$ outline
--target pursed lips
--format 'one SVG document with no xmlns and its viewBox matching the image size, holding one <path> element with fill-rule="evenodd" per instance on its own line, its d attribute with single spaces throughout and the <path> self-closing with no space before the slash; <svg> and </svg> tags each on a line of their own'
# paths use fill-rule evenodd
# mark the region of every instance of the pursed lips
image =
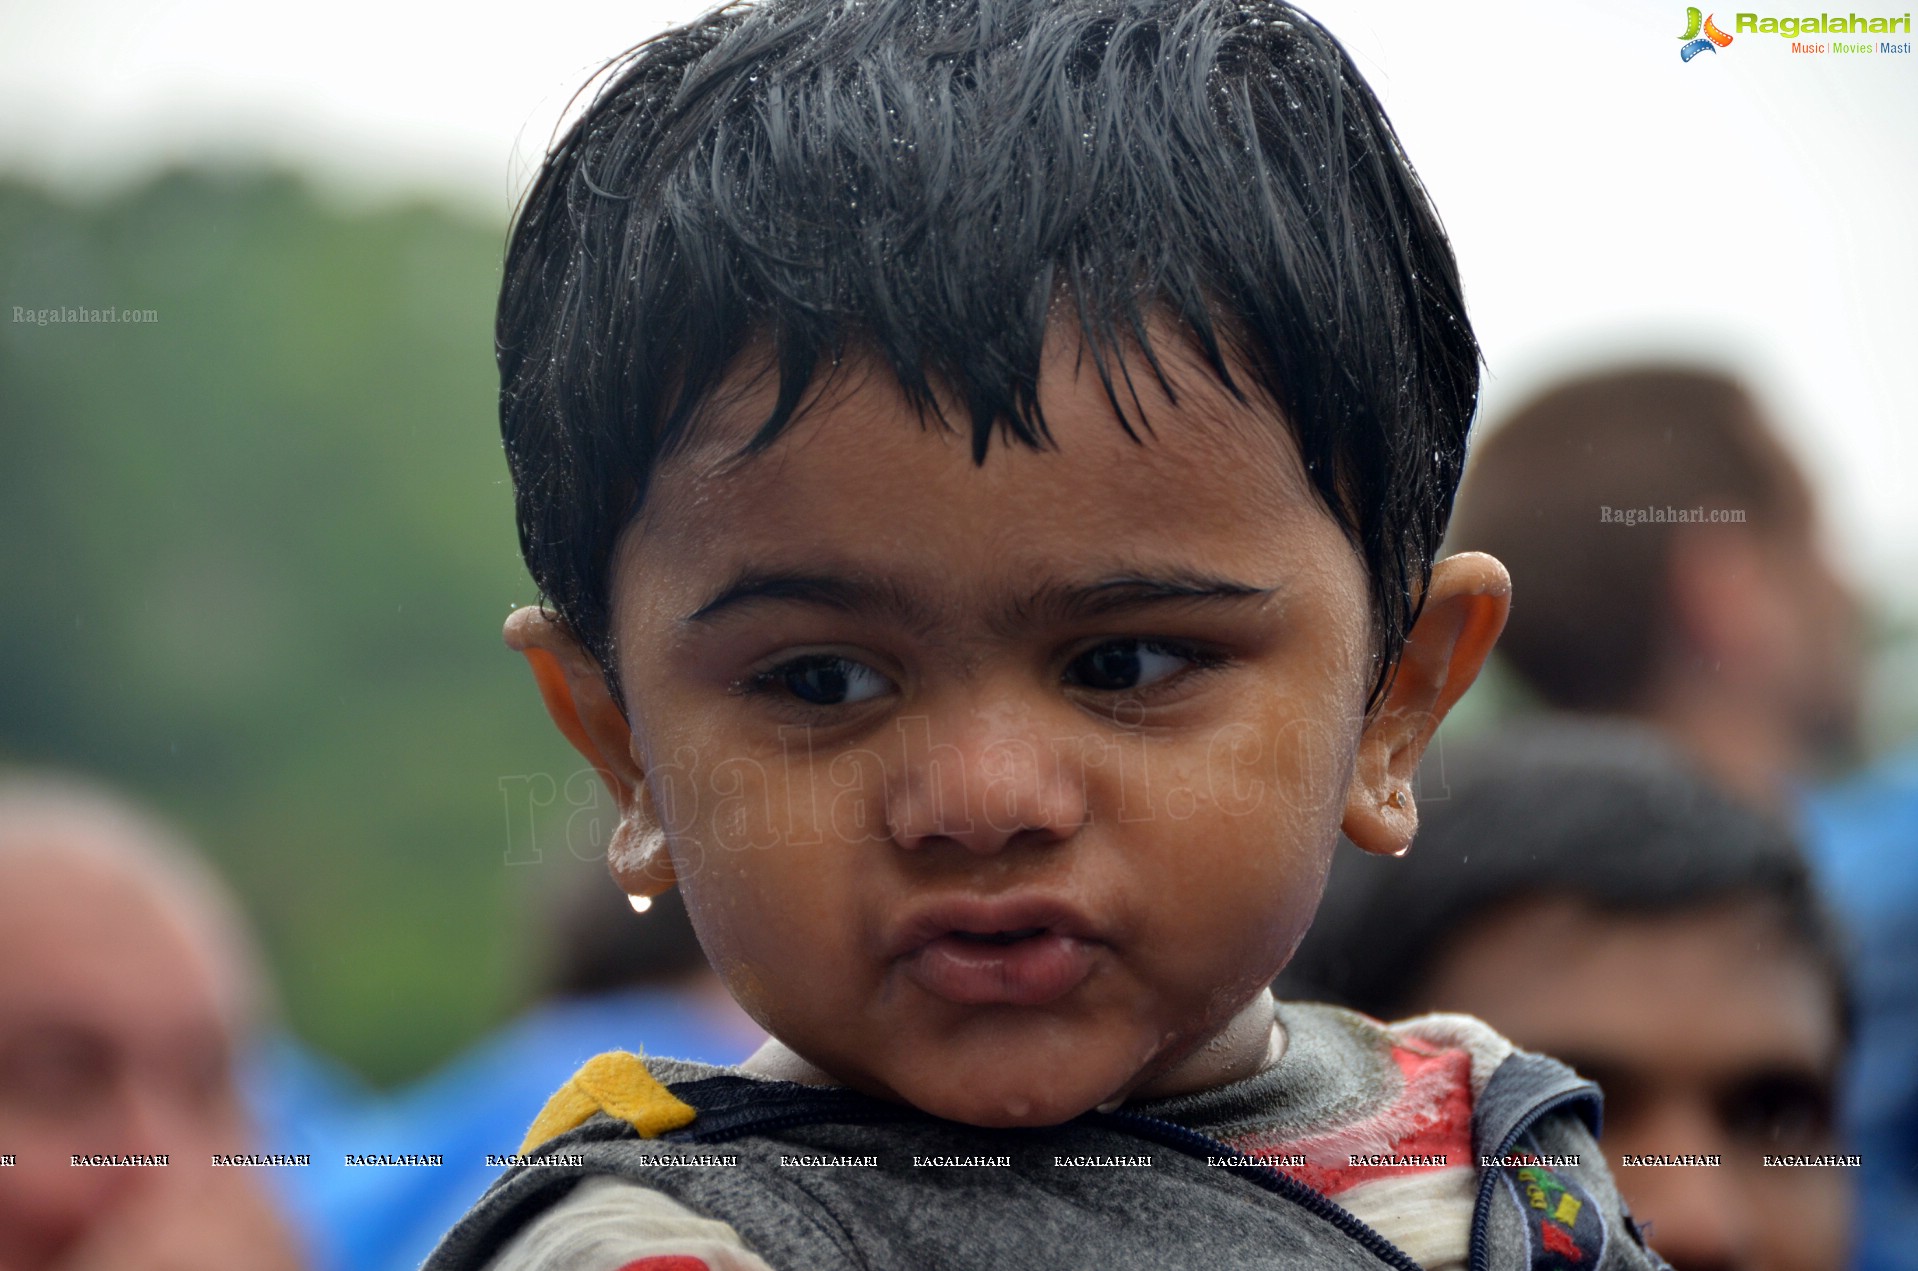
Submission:
<svg viewBox="0 0 1918 1271">
<path fill-rule="evenodd" d="M 990 898 L 966 897 L 930 902 L 902 921 L 886 945 L 888 960 L 896 962 L 908 980 L 933 996 L 961 1005 L 1042 1005 L 1068 994 L 1088 977 L 1103 944 L 1089 919 L 1068 904 L 1055 898 L 1034 895 Z"/>
</svg>

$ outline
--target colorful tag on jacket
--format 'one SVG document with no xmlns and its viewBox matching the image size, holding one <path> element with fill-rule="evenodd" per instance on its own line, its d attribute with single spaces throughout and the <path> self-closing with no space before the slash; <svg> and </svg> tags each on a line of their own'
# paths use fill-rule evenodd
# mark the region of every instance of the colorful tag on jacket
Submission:
<svg viewBox="0 0 1918 1271">
<path fill-rule="evenodd" d="M 1500 1174 L 1524 1217 L 1531 1257 L 1529 1265 L 1537 1271 L 1562 1271 L 1567 1268 L 1595 1268 L 1602 1258 L 1606 1240 L 1604 1217 L 1594 1197 L 1566 1175 L 1540 1165 L 1503 1166 Z"/>
</svg>

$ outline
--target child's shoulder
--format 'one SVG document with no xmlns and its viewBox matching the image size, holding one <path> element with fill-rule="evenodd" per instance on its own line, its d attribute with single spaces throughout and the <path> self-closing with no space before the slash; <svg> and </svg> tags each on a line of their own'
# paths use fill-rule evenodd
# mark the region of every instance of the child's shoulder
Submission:
<svg viewBox="0 0 1918 1271">
<path fill-rule="evenodd" d="M 589 1082 L 604 1098 L 573 1126 L 527 1152 L 542 1159 L 507 1173 L 428 1262 L 428 1270 L 728 1271 L 914 1265 L 1159 1267 L 1172 1246 L 1191 1264 L 1248 1265 L 1286 1252 L 1308 1266 L 1462 1265 L 1471 1231 L 1496 1245 L 1616 1253 L 1604 1266 L 1646 1266 L 1592 1138 L 1596 1092 L 1559 1063 L 1517 1049 L 1475 1019 L 1434 1015 L 1391 1026 L 1333 1007 L 1288 1003 L 1277 1008 L 1288 1042 L 1278 1061 L 1255 1077 L 1177 1098 L 1141 1102 L 1043 1129 L 999 1130 L 960 1125 L 845 1090 L 773 1081 L 706 1065 L 631 1058 L 601 1065 Z M 669 1103 L 633 1103 L 650 1081 Z"/>
<path fill-rule="evenodd" d="M 1349 1063 L 1354 1054 L 1387 1057 L 1403 1079 L 1384 1099 L 1356 1099 L 1361 1112 L 1332 1135 L 1335 1146 L 1352 1148 L 1348 1164 L 1380 1164 L 1380 1170 L 1353 1187 L 1351 1177 L 1313 1180 L 1350 1210 L 1369 1217 L 1378 1210 L 1365 1192 L 1383 1192 L 1388 1213 L 1404 1205 L 1404 1184 L 1391 1181 L 1391 1172 L 1427 1154 L 1441 1166 L 1455 1162 L 1456 1144 L 1466 1145 L 1461 1178 L 1471 1180 L 1471 1243 L 1530 1254 L 1530 1265 L 1665 1268 L 1665 1262 L 1649 1249 L 1617 1190 L 1598 1140 L 1603 1102 L 1600 1088 L 1554 1058 L 1519 1048 L 1484 1022 L 1462 1014 L 1430 1014 L 1387 1024 L 1345 1009 L 1317 1004 L 1281 1004 L 1280 1017 L 1289 1023 L 1312 1021 L 1292 1034 L 1333 1062 Z M 1353 1094 L 1371 1076 L 1361 1067 L 1348 1067 Z M 1361 1146 L 1367 1140 L 1392 1144 L 1369 1155 Z M 1441 1266 L 1449 1259 L 1427 1253 L 1419 1262 Z M 1485 1265 L 1472 1247 L 1464 1257 L 1469 1265 Z"/>
</svg>

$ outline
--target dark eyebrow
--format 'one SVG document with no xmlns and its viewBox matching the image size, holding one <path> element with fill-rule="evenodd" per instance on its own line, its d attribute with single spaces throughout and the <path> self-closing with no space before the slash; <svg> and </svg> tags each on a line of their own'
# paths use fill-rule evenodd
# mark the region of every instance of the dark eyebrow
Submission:
<svg viewBox="0 0 1918 1271">
<path fill-rule="evenodd" d="M 1118 575 L 1086 584 L 1046 584 L 1018 604 L 1013 612 L 1021 620 L 1048 617 L 1058 619 L 1097 617 L 1152 605 L 1267 599 L 1281 592 L 1279 587 L 1261 587 L 1225 578 L 1189 571 L 1172 571 Z"/>
<path fill-rule="evenodd" d="M 1122 574 L 1086 583 L 1049 582 L 1012 604 L 1007 617 L 993 624 L 1002 630 L 1040 620 L 1095 618 L 1151 605 L 1268 599 L 1281 591 L 1279 587 L 1264 587 L 1191 571 L 1172 571 Z M 801 604 L 849 613 L 877 613 L 894 618 L 912 629 L 929 630 L 940 624 L 937 614 L 908 588 L 893 581 L 824 572 L 747 570 L 736 577 L 681 622 L 688 624 L 710 622 L 728 610 L 763 602 Z"/>
<path fill-rule="evenodd" d="M 877 611 L 898 618 L 913 628 L 929 625 L 930 613 L 908 590 L 890 582 L 829 573 L 748 570 L 736 576 L 703 605 L 681 621 L 685 623 L 709 622 L 726 610 L 761 602 L 784 602 L 827 608 L 849 613 Z"/>
</svg>

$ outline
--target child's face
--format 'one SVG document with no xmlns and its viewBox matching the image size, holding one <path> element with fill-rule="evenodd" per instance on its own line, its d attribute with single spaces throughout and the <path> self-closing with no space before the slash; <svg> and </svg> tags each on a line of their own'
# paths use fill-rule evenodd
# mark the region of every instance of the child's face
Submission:
<svg viewBox="0 0 1918 1271">
<path fill-rule="evenodd" d="M 1179 1093 L 1257 1070 L 1273 1034 L 1266 988 L 1308 926 L 1340 824 L 1371 851 L 1403 846 L 1416 820 L 1392 794 L 1436 720 L 1469 680 L 1502 619 L 1428 598 L 1427 611 L 1457 614 L 1432 672 L 1402 671 L 1395 694 L 1437 684 L 1405 724 L 1361 719 L 1373 669 L 1364 565 L 1309 487 L 1287 432 L 1268 410 L 1238 404 L 1165 336 L 1157 344 L 1179 392 L 1173 404 L 1135 355 L 1132 378 L 1154 431 L 1141 446 L 1126 437 L 1077 338 L 1049 343 L 1039 393 L 1058 451 L 997 444 L 978 468 L 965 438 L 918 425 L 886 372 L 854 367 L 760 457 L 727 463 L 771 405 L 764 381 L 723 400 L 700 442 L 662 468 L 614 564 L 615 633 L 631 737 L 572 645 L 571 693 L 554 712 L 623 793 L 614 872 L 631 892 L 657 891 L 676 877 L 706 949 L 739 1002 L 784 1046 L 837 1081 L 953 1119 L 988 1125 L 1051 1124 L 1122 1096 Z M 656 822 L 666 831 L 663 857 L 634 850 L 634 827 Z M 1487 632 L 1466 662 L 1443 666 L 1460 629 Z"/>
</svg>

